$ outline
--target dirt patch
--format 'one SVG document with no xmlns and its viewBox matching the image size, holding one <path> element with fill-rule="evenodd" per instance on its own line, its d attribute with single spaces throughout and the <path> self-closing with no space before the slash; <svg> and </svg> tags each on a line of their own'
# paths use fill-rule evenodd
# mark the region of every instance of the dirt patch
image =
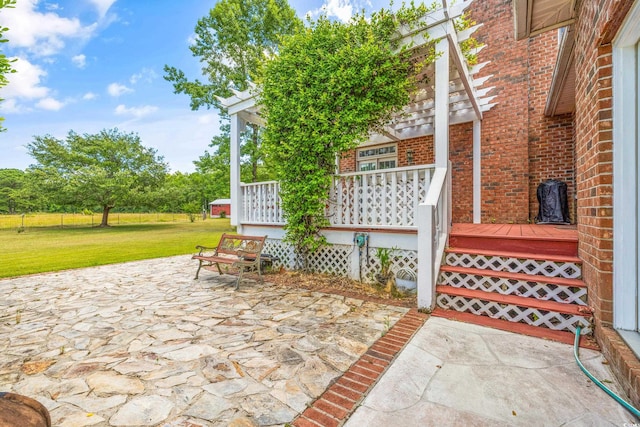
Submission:
<svg viewBox="0 0 640 427">
<path fill-rule="evenodd" d="M 329 293 L 391 305 L 413 308 L 417 306 L 416 295 L 404 296 L 393 296 L 374 285 L 364 283 L 343 277 L 324 274 L 284 271 L 265 274 L 265 281 L 281 286 L 291 288 L 312 290 L 322 292 Z"/>
</svg>

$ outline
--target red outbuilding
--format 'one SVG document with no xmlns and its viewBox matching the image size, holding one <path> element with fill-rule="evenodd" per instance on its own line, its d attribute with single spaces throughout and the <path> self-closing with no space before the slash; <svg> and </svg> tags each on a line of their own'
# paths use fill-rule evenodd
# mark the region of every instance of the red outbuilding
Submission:
<svg viewBox="0 0 640 427">
<path fill-rule="evenodd" d="M 231 212 L 231 199 L 217 199 L 210 203 L 209 202 L 210 210 L 210 215 L 213 219 L 213 217 L 229 217 Z"/>
</svg>

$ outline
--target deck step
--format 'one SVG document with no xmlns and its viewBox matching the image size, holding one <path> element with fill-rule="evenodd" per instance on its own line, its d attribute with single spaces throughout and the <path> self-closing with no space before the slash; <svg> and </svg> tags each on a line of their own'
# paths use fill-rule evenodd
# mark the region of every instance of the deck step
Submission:
<svg viewBox="0 0 640 427">
<path fill-rule="evenodd" d="M 499 304 L 516 306 L 561 313 L 578 316 L 587 316 L 591 315 L 590 309 L 585 306 L 581 306 L 553 301 L 549 301 L 514 295 L 506 295 L 493 292 L 487 292 L 480 290 L 460 288 L 444 285 L 436 285 L 436 293 L 462 297 L 469 299 L 477 299 L 494 302 Z"/>
<path fill-rule="evenodd" d="M 515 252 L 479 249 L 449 246 L 445 250 L 446 253 L 452 253 L 476 255 L 488 257 L 515 258 L 521 259 L 540 260 L 561 263 L 580 263 L 583 261 L 576 256 L 543 254 L 530 252 Z"/>
<path fill-rule="evenodd" d="M 478 319 L 472 323 L 492 325 L 511 325 L 497 327 L 537 336 L 560 336 L 571 337 L 579 324 L 585 334 L 590 334 L 592 313 L 588 305 L 588 288 L 582 280 L 582 262 L 578 256 L 578 234 L 575 227 L 525 224 L 454 224 L 449 235 L 449 246 L 446 251 L 436 290 L 436 310 L 461 318 Z"/>
<path fill-rule="evenodd" d="M 486 316 L 480 316 L 470 313 L 444 309 L 437 306 L 430 315 L 439 317 L 492 328 L 534 337 L 546 339 L 572 345 L 574 344 L 575 336 L 573 333 L 534 326 L 523 323 L 515 323 L 507 320 L 497 319 Z M 589 336 L 581 335 L 579 343 L 580 347 L 599 350 L 599 348 L 593 339 Z"/>
<path fill-rule="evenodd" d="M 487 276 L 519 281 L 526 282 L 533 282 L 558 285 L 558 286 L 575 287 L 586 287 L 586 284 L 582 280 L 578 279 L 542 275 L 519 273 L 514 273 L 507 271 L 500 271 L 474 268 L 446 265 L 441 267 L 441 272 L 445 273 L 449 272 L 477 276 Z"/>
<path fill-rule="evenodd" d="M 438 307 L 476 314 L 509 321 L 526 323 L 533 326 L 539 326 L 551 329 L 575 332 L 577 323 L 581 326 L 586 334 L 591 333 L 591 325 L 589 319 L 591 312 L 588 307 L 575 304 L 562 303 L 555 301 L 547 301 L 534 298 L 511 295 L 503 295 L 498 293 L 472 289 L 460 288 L 439 284 L 436 288 L 436 303 Z"/>
<path fill-rule="evenodd" d="M 513 252 L 485 251 L 467 249 L 460 251 L 456 248 L 450 248 L 446 251 L 445 258 L 446 264 L 450 266 L 474 268 L 496 271 L 504 271 L 535 275 L 542 275 L 552 277 L 561 277 L 573 279 L 580 279 L 582 275 L 581 262 L 578 258 L 562 256 L 551 256 L 547 258 L 543 255 L 537 255 L 534 257 L 528 257 Z"/>
</svg>

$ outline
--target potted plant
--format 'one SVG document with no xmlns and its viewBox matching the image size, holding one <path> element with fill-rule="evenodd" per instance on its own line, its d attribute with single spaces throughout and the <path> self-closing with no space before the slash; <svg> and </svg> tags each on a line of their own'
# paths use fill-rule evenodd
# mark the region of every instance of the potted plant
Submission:
<svg viewBox="0 0 640 427">
<path fill-rule="evenodd" d="M 384 248 L 380 247 L 376 249 L 376 257 L 378 258 L 380 265 L 380 271 L 375 274 L 375 278 L 378 283 L 385 286 L 385 292 L 391 292 L 394 287 L 394 279 L 393 274 L 391 270 L 392 256 L 397 249 L 398 248 Z"/>
</svg>

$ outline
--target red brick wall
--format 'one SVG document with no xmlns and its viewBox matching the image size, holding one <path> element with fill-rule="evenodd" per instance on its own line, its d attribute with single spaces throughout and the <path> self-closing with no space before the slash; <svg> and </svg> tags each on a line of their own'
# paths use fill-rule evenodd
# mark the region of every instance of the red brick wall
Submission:
<svg viewBox="0 0 640 427">
<path fill-rule="evenodd" d="M 487 45 L 479 54 L 479 62 L 492 61 L 479 72 L 480 77 L 494 75 L 484 86 L 495 86 L 490 95 L 497 96 L 492 102 L 498 103 L 491 110 L 485 113 L 482 123 L 481 149 L 482 155 L 482 194 L 481 198 L 482 222 L 511 222 L 524 223 L 529 219 L 529 187 L 527 130 L 528 126 L 528 80 L 527 76 L 528 58 L 528 41 L 514 41 L 514 25 L 511 0 L 487 0 L 472 2 L 471 15 L 474 20 L 484 24 L 475 34 L 477 40 Z M 454 185 L 453 191 L 454 197 L 458 197 L 459 192 Z"/>
<path fill-rule="evenodd" d="M 544 112 L 557 57 L 558 37 L 558 31 L 549 31 L 531 39 L 529 43 L 529 107 L 528 112 L 529 128 L 529 219 L 533 222 L 538 212 L 539 203 L 536 196 L 538 185 L 546 179 L 559 179 L 567 184 L 567 195 L 574 224 L 575 222 L 575 181 L 573 127 L 573 114 L 568 114 L 551 117 L 545 117 Z"/>
<path fill-rule="evenodd" d="M 575 192 L 573 129 L 573 119 L 571 115 L 549 118 L 543 115 L 557 53 L 557 31 L 538 36 L 531 40 L 515 41 L 511 0 L 485 0 L 472 3 L 472 19 L 485 24 L 475 34 L 476 38 L 487 46 L 479 54 L 479 63 L 490 61 L 477 76 L 493 75 L 485 85 L 494 87 L 491 93 L 497 105 L 483 115 L 481 139 L 482 191 L 481 199 L 482 222 L 525 223 L 534 219 L 538 211 L 536 188 L 543 180 L 551 178 L 559 179 L 567 183 L 569 200 L 572 206 Z M 450 153 L 453 169 L 453 222 L 471 222 L 473 218 L 473 147 L 472 124 L 454 125 L 450 130 Z M 433 163 L 433 138 L 429 136 L 398 142 L 398 166 L 406 166 L 406 150 L 413 149 L 415 165 Z M 351 152 L 346 154 L 340 162 L 340 170 L 344 172 L 356 170 L 355 154 Z"/>
<path fill-rule="evenodd" d="M 433 135 L 431 135 L 421 137 L 403 140 L 398 142 L 398 166 L 400 167 L 411 166 L 407 161 L 407 151 L 410 150 L 413 152 L 413 165 L 434 164 Z"/>
<path fill-rule="evenodd" d="M 583 262 L 583 279 L 588 286 L 589 305 L 594 308 L 595 336 L 618 378 L 636 406 L 640 403 L 640 363 L 614 330 L 610 328 L 613 317 L 613 291 L 612 262 L 613 258 L 612 153 L 613 149 L 612 130 L 612 80 L 611 41 L 624 17 L 632 4 L 632 0 L 586 0 L 579 4 L 577 11 L 575 56 L 576 68 L 576 101 L 575 124 L 577 203 L 577 213 L 579 240 L 579 255 Z"/>
<path fill-rule="evenodd" d="M 424 165 L 434 163 L 433 146 L 433 136 L 429 135 L 416 138 L 402 140 L 397 142 L 397 162 L 398 167 L 402 167 L 414 165 Z M 345 153 L 341 157 L 339 167 L 340 172 L 344 173 L 348 172 L 352 172 L 356 170 L 356 149 Z M 408 157 L 407 153 L 410 149 L 412 152 L 413 161 L 411 165 L 407 162 Z"/>
<path fill-rule="evenodd" d="M 538 212 L 537 187 L 543 180 L 553 178 L 567 182 L 569 199 L 572 203 L 575 192 L 574 177 L 573 120 L 571 115 L 550 118 L 543 116 L 557 54 L 558 39 L 557 32 L 546 33 L 529 40 L 515 41 L 512 10 L 512 2 L 508 0 L 487 0 L 472 3 L 472 19 L 485 24 L 476 34 L 476 38 L 487 46 L 479 54 L 479 62 L 492 61 L 480 72 L 479 76 L 492 75 L 486 86 L 496 86 L 490 95 L 494 95 L 497 105 L 484 114 L 482 125 L 482 222 L 513 222 L 520 223 L 533 221 Z M 468 221 L 469 214 L 456 217 L 461 221 Z M 466 204 L 472 200 L 465 194 Z M 454 184 L 454 195 L 459 196 Z"/>
<path fill-rule="evenodd" d="M 450 159 L 452 167 L 452 221 L 467 223 L 473 222 L 473 123 L 467 123 L 450 127 Z"/>
</svg>

